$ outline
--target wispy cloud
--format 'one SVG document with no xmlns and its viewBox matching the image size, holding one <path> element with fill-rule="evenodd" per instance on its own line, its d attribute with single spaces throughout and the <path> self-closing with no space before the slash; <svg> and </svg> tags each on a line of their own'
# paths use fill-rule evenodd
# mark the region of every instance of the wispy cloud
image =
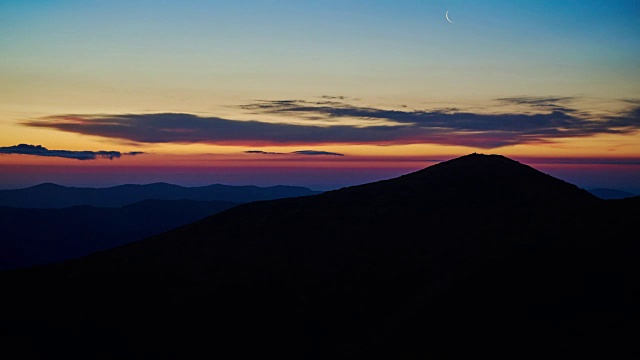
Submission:
<svg viewBox="0 0 640 360">
<path fill-rule="evenodd" d="M 270 152 L 258 150 L 248 150 L 244 153 L 256 154 L 273 155 L 284 155 L 288 154 L 303 155 L 310 155 L 312 156 L 317 155 L 340 156 L 344 156 L 344 154 L 333 152 L 324 151 L 310 150 L 304 150 L 294 151 L 289 153 L 275 152 Z"/>
<path fill-rule="evenodd" d="M 576 112 L 576 110 L 566 105 L 577 98 L 573 97 L 569 97 L 553 96 L 545 97 L 523 96 L 518 97 L 508 97 L 495 99 L 498 101 L 519 105 L 525 105 L 534 108 L 549 111 L 554 111 L 570 113 Z"/>
<path fill-rule="evenodd" d="M 534 109 L 534 113 L 481 113 L 458 110 L 392 110 L 373 107 L 356 106 L 343 102 L 344 98 L 323 96 L 319 101 L 288 100 L 260 101 L 244 105 L 241 108 L 250 111 L 258 117 L 268 114 L 307 120 L 305 124 L 279 123 L 260 121 L 244 121 L 179 113 L 100 115 L 61 115 L 26 121 L 26 126 L 52 128 L 69 132 L 106 137 L 144 143 L 193 143 L 226 144 L 250 146 L 288 145 L 353 144 L 429 144 L 458 145 L 489 149 L 508 145 L 523 144 L 547 143 L 559 138 L 582 137 L 600 134 L 625 134 L 640 131 L 640 106 L 615 116 L 600 117 L 584 116 L 571 106 L 572 97 L 514 97 L 497 99 L 502 102 L 521 105 Z M 357 126 L 346 120 L 360 120 Z"/>
<path fill-rule="evenodd" d="M 301 151 L 296 151 L 292 152 L 293 154 L 306 155 L 320 155 L 339 156 L 344 156 L 344 154 L 332 152 L 323 151 L 309 150 L 299 150 Z"/>
<path fill-rule="evenodd" d="M 110 160 L 118 158 L 124 155 L 136 155 L 145 154 L 142 152 L 135 152 L 123 153 L 116 151 L 81 151 L 59 150 L 51 150 L 39 145 L 19 144 L 19 145 L 4 147 L 0 147 L 0 154 L 16 154 L 40 156 L 51 157 L 58 157 L 82 160 L 94 160 L 100 158 L 110 159 Z"/>
<path fill-rule="evenodd" d="M 508 97 L 495 99 L 498 101 L 510 102 L 511 103 L 527 105 L 545 107 L 552 106 L 556 106 L 560 103 L 567 103 L 572 101 L 576 99 L 575 97 L 555 96 L 548 96 L 544 97 L 536 96 L 517 96 L 513 97 Z"/>
<path fill-rule="evenodd" d="M 270 152 L 258 150 L 248 150 L 243 152 L 251 154 L 274 155 L 283 155 L 287 153 L 277 152 Z"/>
</svg>

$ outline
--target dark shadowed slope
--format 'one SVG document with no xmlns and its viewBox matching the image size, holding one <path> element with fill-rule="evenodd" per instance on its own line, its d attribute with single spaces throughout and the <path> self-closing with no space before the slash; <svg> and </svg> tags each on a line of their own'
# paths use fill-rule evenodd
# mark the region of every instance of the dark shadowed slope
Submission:
<svg viewBox="0 0 640 360">
<path fill-rule="evenodd" d="M 47 344 L 32 351 L 63 356 L 163 358 L 271 356 L 297 358 L 455 358 L 486 355 L 513 358 L 538 358 L 556 354 L 570 357 L 587 356 L 619 357 L 622 353 L 636 353 L 640 307 L 639 247 L 632 227 L 640 220 L 640 204 L 634 199 L 608 201 L 507 158 L 473 154 L 442 163 L 400 178 L 328 192 L 319 195 L 245 204 L 163 235 L 59 265 L 1 274 L 7 311 L 0 320 L 3 333 L 15 335 L 23 343 Z"/>
<path fill-rule="evenodd" d="M 118 246 L 164 232 L 231 208 L 238 204 L 224 201 L 211 201 L 207 202 L 188 200 L 147 200 L 118 208 L 102 208 L 87 206 L 77 206 L 61 209 L 33 209 L 0 207 L 0 228 L 2 232 L 0 239 L 0 270 L 17 268 L 60 261 L 87 255 L 93 252 Z"/>
<path fill-rule="evenodd" d="M 268 200 L 291 197 L 310 195 L 320 193 L 303 187 L 291 186 L 274 186 L 268 187 L 246 186 L 234 186 L 217 184 L 200 187 L 185 187 L 164 183 L 158 183 L 143 185 L 124 185 L 106 188 L 82 188 L 66 187 L 50 183 L 46 183 L 29 188 L 14 190 L 0 190 L 0 206 L 28 208 L 61 208 L 80 205 L 86 205 L 100 207 L 118 207 L 145 200 L 186 200 L 209 201 L 227 201 L 240 203 L 261 200 Z"/>
</svg>

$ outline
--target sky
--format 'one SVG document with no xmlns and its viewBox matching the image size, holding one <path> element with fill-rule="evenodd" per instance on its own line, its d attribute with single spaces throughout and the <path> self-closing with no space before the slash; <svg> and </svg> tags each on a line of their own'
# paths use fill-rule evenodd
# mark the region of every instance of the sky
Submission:
<svg viewBox="0 0 640 360">
<path fill-rule="evenodd" d="M 640 1 L 556 0 L 552 1 L 444 0 L 189 1 L 0 0 L 0 188 L 18 188 L 49 182 L 72 186 L 111 186 L 126 183 L 168 182 L 188 186 L 212 184 L 297 185 L 326 190 L 394 177 L 472 152 L 502 154 L 584 188 L 606 187 L 640 193 Z"/>
</svg>

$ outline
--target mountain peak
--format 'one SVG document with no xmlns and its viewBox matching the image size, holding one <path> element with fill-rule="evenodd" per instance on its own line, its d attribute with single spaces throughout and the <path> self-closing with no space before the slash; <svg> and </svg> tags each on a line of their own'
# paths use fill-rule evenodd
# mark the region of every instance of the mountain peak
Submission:
<svg viewBox="0 0 640 360">
<path fill-rule="evenodd" d="M 574 185 L 539 171 L 527 165 L 501 155 L 473 153 L 433 165 L 418 171 L 397 178 L 361 186 L 368 191 L 375 189 L 403 194 L 415 201 L 428 202 L 434 206 L 477 206 L 482 207 L 498 205 L 511 206 L 544 206 L 564 204 L 578 205 L 600 201 L 597 197 Z"/>
</svg>

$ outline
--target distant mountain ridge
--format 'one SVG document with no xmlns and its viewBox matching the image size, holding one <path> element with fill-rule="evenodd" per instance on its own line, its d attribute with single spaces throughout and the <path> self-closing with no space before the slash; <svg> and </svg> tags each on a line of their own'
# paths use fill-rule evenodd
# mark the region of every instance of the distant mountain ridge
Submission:
<svg viewBox="0 0 640 360">
<path fill-rule="evenodd" d="M 30 348 L 44 357 L 163 358 L 228 357 L 239 358 L 265 356 L 296 359 L 356 358 L 442 359 L 479 357 L 537 359 L 556 353 L 566 357 L 633 358 L 640 354 L 636 341 L 640 332 L 640 242 L 632 235 L 640 218 L 640 199 L 603 200 L 576 186 L 499 155 L 472 154 L 440 163 L 398 178 L 308 196 L 246 203 L 186 226 L 147 239 L 71 261 L 40 268 L 0 273 L 6 312 L 0 312 L 0 333 L 26 337 L 25 343 L 48 345 Z"/>
<path fill-rule="evenodd" d="M 224 201 L 163 200 L 146 200 L 116 208 L 103 208 L 85 205 L 81 205 L 59 209 L 41 209 L 0 207 L 0 228 L 2 232 L 0 239 L 0 271 L 4 270 L 51 263 L 88 255 L 94 252 L 119 246 L 170 230 L 231 208 L 239 204 Z"/>
<path fill-rule="evenodd" d="M 588 190 L 589 192 L 602 199 L 623 199 L 633 197 L 638 195 L 624 191 L 619 190 L 615 189 L 605 188 L 597 188 Z"/>
<path fill-rule="evenodd" d="M 145 200 L 185 200 L 208 201 L 228 201 L 240 203 L 262 200 L 269 200 L 281 198 L 312 195 L 320 193 L 304 187 L 279 185 L 267 187 L 247 186 L 237 186 L 217 184 L 198 187 L 186 187 L 165 183 L 155 183 L 143 185 L 135 185 L 131 184 L 105 188 L 85 188 L 67 187 L 50 183 L 44 183 L 29 188 L 12 190 L 0 190 L 0 206 L 27 208 L 61 208 L 80 205 L 86 205 L 100 207 L 119 207 Z"/>
</svg>

